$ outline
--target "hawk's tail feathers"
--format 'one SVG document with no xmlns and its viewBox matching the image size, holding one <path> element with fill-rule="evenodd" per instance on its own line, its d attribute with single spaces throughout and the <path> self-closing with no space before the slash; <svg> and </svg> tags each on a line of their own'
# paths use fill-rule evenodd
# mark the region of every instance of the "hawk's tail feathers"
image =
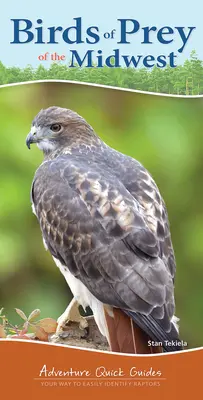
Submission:
<svg viewBox="0 0 203 400">
<path fill-rule="evenodd" d="M 148 335 L 151 341 L 159 342 L 162 343 L 162 344 L 164 351 L 169 352 L 178 351 L 183 350 L 183 348 L 176 329 L 173 323 L 171 325 L 171 330 L 170 332 L 166 332 L 163 328 L 160 323 L 151 316 L 147 316 L 142 314 L 131 311 L 129 311 L 125 310 L 124 312 L 133 320 L 135 325 L 136 325 Z"/>
<path fill-rule="evenodd" d="M 149 354 L 153 353 L 162 352 L 162 349 L 157 347 L 153 347 L 148 344 L 150 338 L 140 327 L 135 325 L 132 318 L 126 314 L 120 309 L 116 308 L 113 308 L 113 316 L 109 315 L 108 311 L 105 310 L 105 316 L 108 329 L 109 335 L 110 346 L 112 351 L 121 353 L 142 354 Z"/>
</svg>

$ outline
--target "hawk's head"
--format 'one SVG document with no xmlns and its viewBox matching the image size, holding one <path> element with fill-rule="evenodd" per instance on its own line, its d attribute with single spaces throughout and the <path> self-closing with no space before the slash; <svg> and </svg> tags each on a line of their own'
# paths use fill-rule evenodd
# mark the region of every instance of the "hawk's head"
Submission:
<svg viewBox="0 0 203 400">
<path fill-rule="evenodd" d="M 53 151 L 62 147 L 66 147 L 75 142 L 79 140 L 83 140 L 86 138 L 95 137 L 94 131 L 88 123 L 79 115 L 75 112 L 71 110 L 54 106 L 46 109 L 42 109 L 37 115 L 34 119 L 32 123 L 31 130 L 26 139 L 26 143 L 29 149 L 32 143 L 36 143 L 39 148 L 43 150 L 44 154 L 48 154 Z"/>
</svg>

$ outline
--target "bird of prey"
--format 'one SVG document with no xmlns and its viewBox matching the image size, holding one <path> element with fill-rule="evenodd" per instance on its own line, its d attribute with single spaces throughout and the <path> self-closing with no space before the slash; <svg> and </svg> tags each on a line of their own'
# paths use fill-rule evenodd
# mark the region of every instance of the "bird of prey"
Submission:
<svg viewBox="0 0 203 400">
<path fill-rule="evenodd" d="M 175 351 L 181 349 L 175 314 L 174 292 L 175 258 L 172 244 L 166 207 L 157 186 L 148 171 L 136 160 L 115 150 L 102 141 L 85 119 L 72 110 L 54 106 L 41 110 L 33 120 L 31 130 L 26 139 L 27 148 L 34 142 L 44 154 L 44 160 L 35 173 L 31 191 L 32 206 L 40 225 L 45 246 L 50 252 L 56 264 L 64 276 L 73 294 L 73 299 L 62 316 L 58 320 L 60 330 L 64 325 L 65 321 L 70 320 L 79 321 L 81 327 L 86 326 L 86 321 L 80 314 L 78 308 L 80 304 L 85 310 L 88 305 L 92 310 L 98 328 L 107 339 L 112 351 L 127 353 L 146 353 L 164 351 Z"/>
</svg>

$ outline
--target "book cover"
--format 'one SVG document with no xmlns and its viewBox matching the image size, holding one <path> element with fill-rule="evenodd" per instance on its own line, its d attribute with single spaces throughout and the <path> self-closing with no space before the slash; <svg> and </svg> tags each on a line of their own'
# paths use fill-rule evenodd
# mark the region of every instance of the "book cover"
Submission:
<svg viewBox="0 0 203 400">
<path fill-rule="evenodd" d="M 166 5 L 159 1 L 141 3 L 128 0 L 124 3 L 102 1 L 98 3 L 78 0 L 74 3 L 61 0 L 54 3 L 36 1 L 32 4 L 12 1 L 2 9 L 0 73 L 0 119 L 1 123 L 0 172 L 1 182 L 0 215 L 0 381 L 2 398 L 63 399 L 72 396 L 76 398 L 137 396 L 142 399 L 190 398 L 201 390 L 201 370 L 203 339 L 202 311 L 203 307 L 203 255 L 202 250 L 203 230 L 202 181 L 203 161 L 202 119 L 203 95 L 203 67 L 201 5 L 195 0 L 190 4 L 172 1 Z"/>
</svg>

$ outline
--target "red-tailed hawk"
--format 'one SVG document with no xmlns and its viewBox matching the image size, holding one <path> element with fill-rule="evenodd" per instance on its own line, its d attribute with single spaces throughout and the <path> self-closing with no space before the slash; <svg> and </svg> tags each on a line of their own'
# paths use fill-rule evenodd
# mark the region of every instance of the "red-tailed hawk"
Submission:
<svg viewBox="0 0 203 400">
<path fill-rule="evenodd" d="M 44 152 L 44 160 L 34 175 L 31 194 L 33 209 L 39 221 L 45 245 L 49 250 L 56 264 L 64 276 L 74 296 L 66 311 L 59 319 L 59 329 L 67 319 L 80 321 L 85 327 L 85 321 L 79 314 L 78 305 L 91 308 L 96 322 L 102 334 L 106 336 L 112 350 L 129 353 L 148 353 L 158 351 L 150 341 L 154 341 L 166 351 L 181 350 L 176 323 L 174 297 L 175 258 L 172 245 L 166 208 L 155 182 L 145 168 L 138 161 L 111 148 L 98 137 L 91 126 L 77 113 L 67 109 L 56 107 L 52 107 L 40 111 L 33 121 L 31 130 L 26 140 L 28 148 L 34 142 Z"/>
</svg>

